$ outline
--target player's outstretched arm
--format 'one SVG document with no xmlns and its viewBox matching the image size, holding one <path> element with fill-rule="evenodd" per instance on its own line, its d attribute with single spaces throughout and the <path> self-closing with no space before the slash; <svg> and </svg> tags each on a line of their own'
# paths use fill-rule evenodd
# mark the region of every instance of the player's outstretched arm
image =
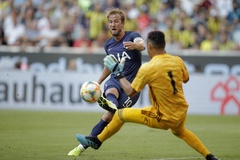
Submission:
<svg viewBox="0 0 240 160">
<path fill-rule="evenodd" d="M 97 84 L 101 84 L 111 73 L 111 72 L 105 65 L 103 69 L 103 70 L 97 82 L 99 83 Z"/>
<path fill-rule="evenodd" d="M 145 46 L 144 41 L 142 38 L 138 37 L 134 39 L 135 48 L 140 51 L 141 51 L 145 50 Z"/>
<path fill-rule="evenodd" d="M 125 48 L 129 50 L 137 50 L 141 51 L 145 50 L 145 46 L 144 41 L 141 37 L 138 37 L 134 39 L 134 42 L 130 41 L 127 41 L 123 43 Z"/>
<path fill-rule="evenodd" d="M 119 80 L 119 81 L 121 85 L 122 88 L 126 94 L 130 97 L 131 97 L 135 96 L 138 92 L 134 89 L 132 87 L 130 82 L 124 77 L 120 79 Z"/>
</svg>

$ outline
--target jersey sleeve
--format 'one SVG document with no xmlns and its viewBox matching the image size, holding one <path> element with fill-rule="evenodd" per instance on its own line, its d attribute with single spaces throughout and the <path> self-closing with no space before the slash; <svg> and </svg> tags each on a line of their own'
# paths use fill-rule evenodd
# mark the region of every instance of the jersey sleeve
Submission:
<svg viewBox="0 0 240 160">
<path fill-rule="evenodd" d="M 109 55 L 108 48 L 110 44 L 111 40 L 111 38 L 107 40 L 104 44 L 104 49 L 107 55 Z"/>
<path fill-rule="evenodd" d="M 149 79 L 148 73 L 149 73 L 147 69 L 146 64 L 143 64 L 138 71 L 138 72 L 136 76 L 131 85 L 133 89 L 137 91 L 138 92 L 139 92 L 144 88 L 147 83 L 148 85 Z"/>
<path fill-rule="evenodd" d="M 106 42 L 104 45 L 104 49 L 107 55 L 108 55 L 107 46 Z"/>
<path fill-rule="evenodd" d="M 189 74 L 186 66 L 183 60 L 179 57 L 179 62 L 181 63 L 183 75 L 183 82 L 189 81 L 188 80 L 189 78 Z"/>
<path fill-rule="evenodd" d="M 131 32 L 130 36 L 130 40 L 133 42 L 134 42 L 138 39 L 141 38 L 142 39 L 141 35 L 139 33 L 135 32 Z"/>
</svg>

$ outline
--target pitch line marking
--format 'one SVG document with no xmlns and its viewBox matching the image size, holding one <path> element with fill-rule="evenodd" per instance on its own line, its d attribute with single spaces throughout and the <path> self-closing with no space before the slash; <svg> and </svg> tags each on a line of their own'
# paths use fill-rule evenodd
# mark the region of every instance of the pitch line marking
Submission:
<svg viewBox="0 0 240 160">
<path fill-rule="evenodd" d="M 182 157 L 180 158 L 167 158 L 153 159 L 150 160 L 184 160 L 187 159 L 185 160 L 190 159 L 199 159 L 203 157 Z"/>
</svg>

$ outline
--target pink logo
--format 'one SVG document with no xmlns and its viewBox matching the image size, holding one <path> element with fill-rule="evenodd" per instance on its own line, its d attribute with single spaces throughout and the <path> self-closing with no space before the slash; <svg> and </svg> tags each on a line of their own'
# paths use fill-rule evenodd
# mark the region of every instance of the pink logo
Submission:
<svg viewBox="0 0 240 160">
<path fill-rule="evenodd" d="M 228 105 L 228 104 L 233 103 L 235 107 L 236 106 L 238 111 L 237 114 L 240 115 L 240 101 L 236 95 L 238 91 L 239 93 L 240 91 L 240 81 L 234 76 L 230 76 L 225 83 L 219 82 L 215 85 L 211 91 L 211 99 L 212 101 L 216 101 L 221 103 L 221 109 L 220 111 L 223 116 L 225 114 L 225 110 Z M 221 95 L 217 94 L 219 93 L 224 93 Z"/>
</svg>

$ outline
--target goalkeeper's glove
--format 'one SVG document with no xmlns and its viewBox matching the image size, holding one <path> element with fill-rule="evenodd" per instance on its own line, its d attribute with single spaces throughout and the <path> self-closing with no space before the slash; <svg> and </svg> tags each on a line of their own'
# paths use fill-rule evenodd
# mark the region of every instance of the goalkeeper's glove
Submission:
<svg viewBox="0 0 240 160">
<path fill-rule="evenodd" d="M 120 64 L 117 59 L 112 55 L 107 55 L 104 59 L 104 64 L 112 73 L 116 75 L 118 79 L 120 79 L 124 77 L 124 76 L 122 72 L 124 67 L 125 61 L 126 60 L 125 57 L 122 57 Z"/>
</svg>

